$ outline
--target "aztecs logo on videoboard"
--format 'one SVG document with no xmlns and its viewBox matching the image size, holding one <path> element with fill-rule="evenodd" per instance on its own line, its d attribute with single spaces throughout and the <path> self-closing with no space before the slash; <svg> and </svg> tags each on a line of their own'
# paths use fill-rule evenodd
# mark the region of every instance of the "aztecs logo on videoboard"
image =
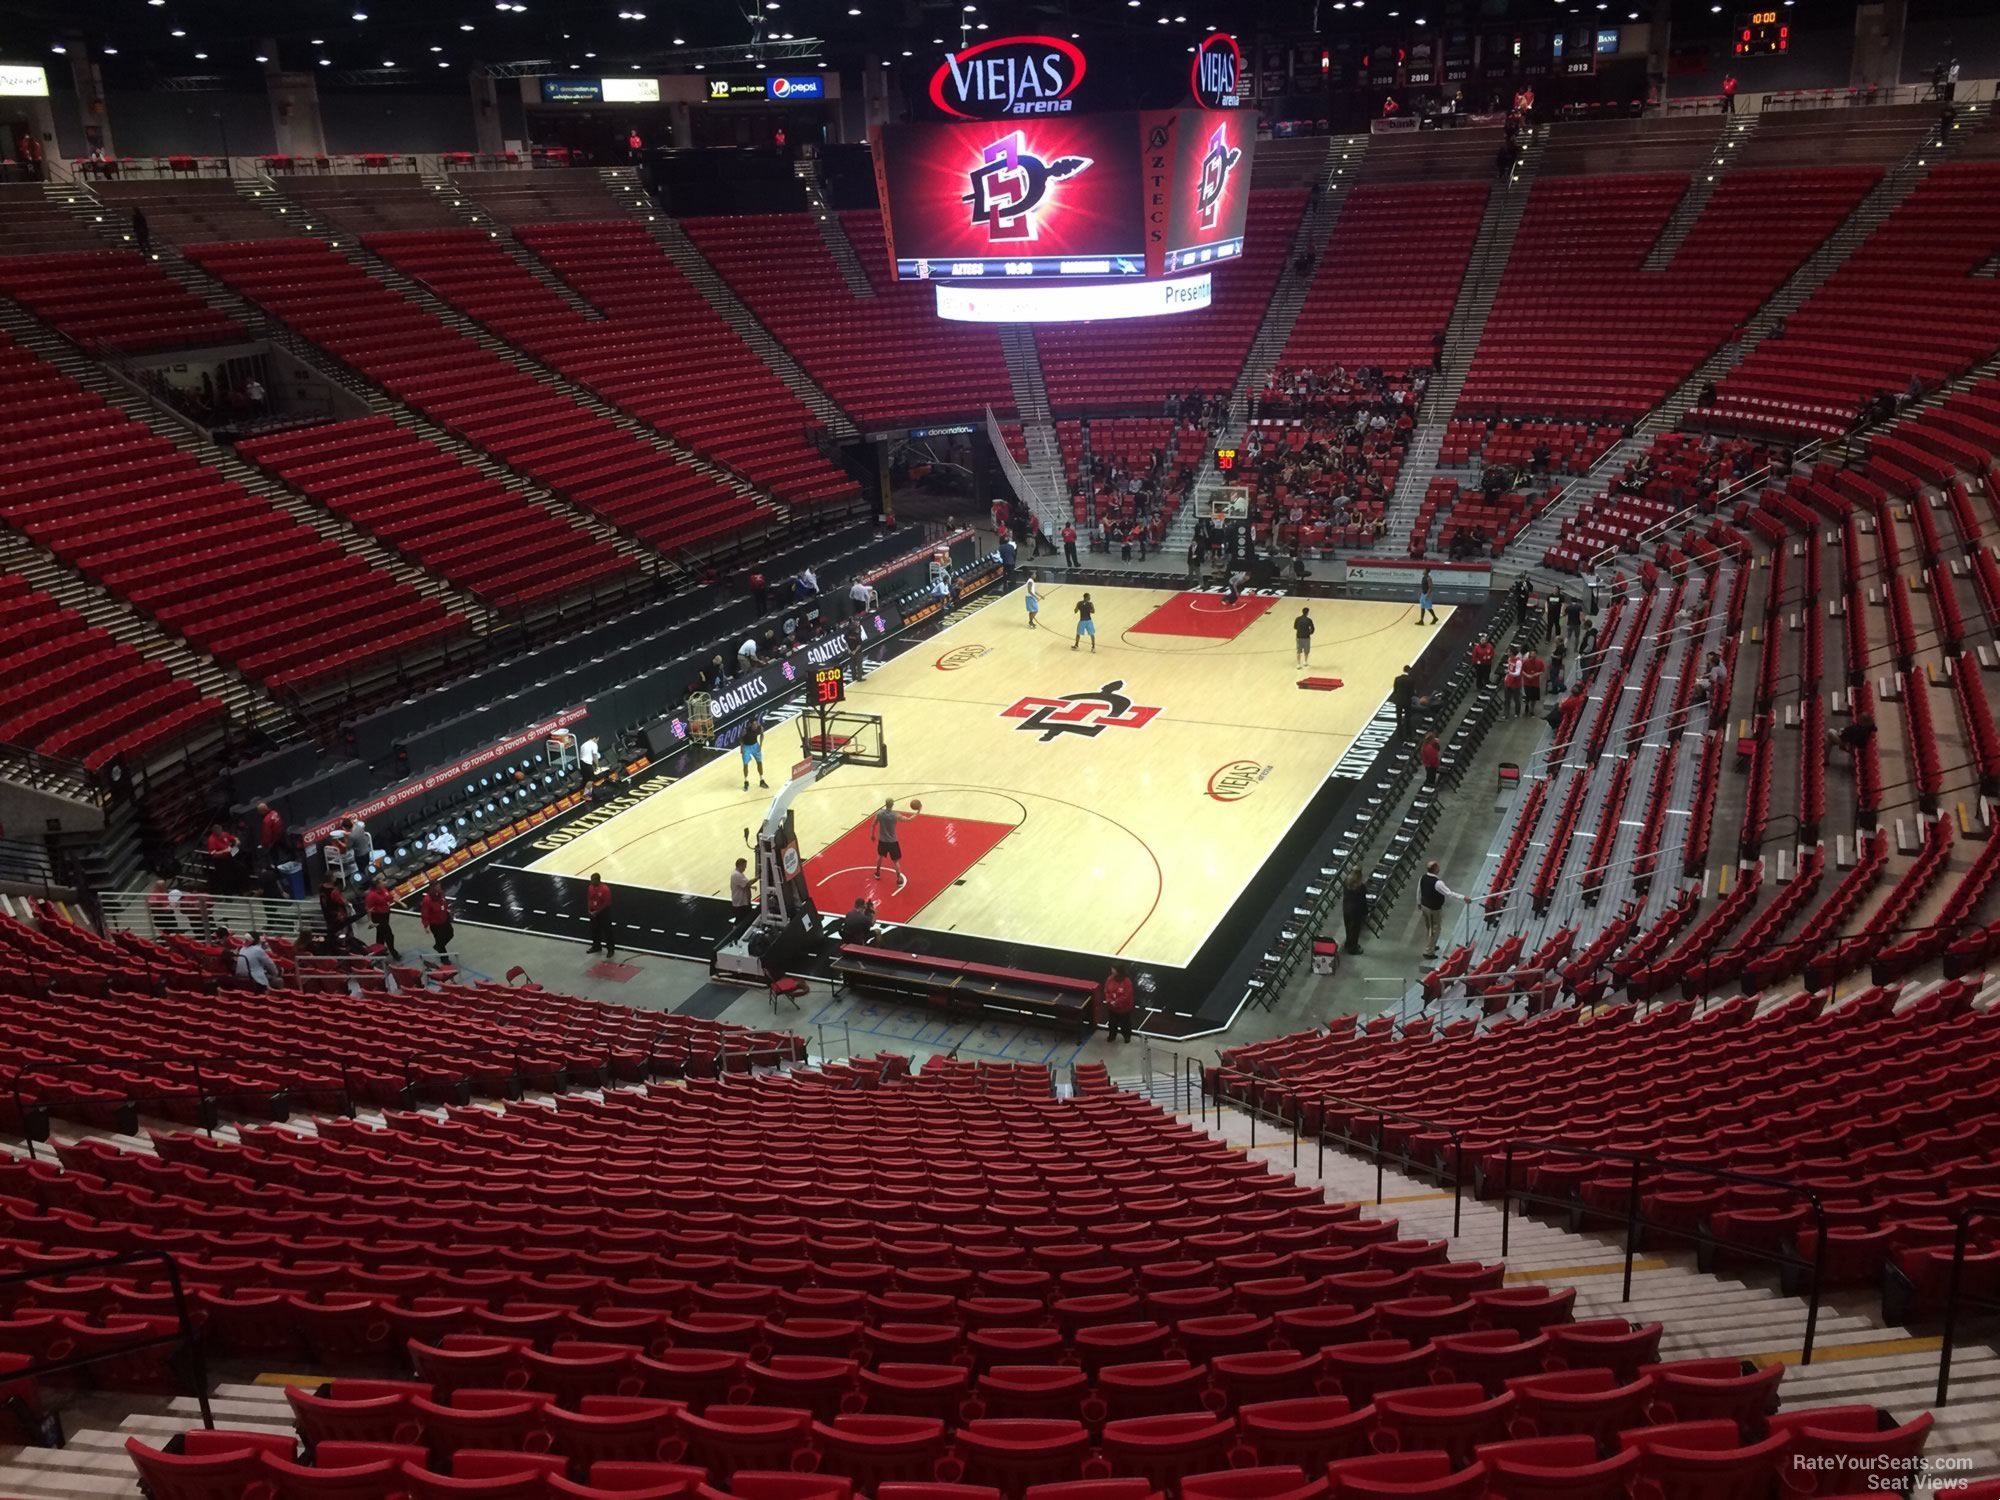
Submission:
<svg viewBox="0 0 2000 1500">
<path fill-rule="evenodd" d="M 1227 201 L 1229 180 L 1242 158 L 1242 148 L 1230 145 L 1227 125 L 1219 122 L 1212 132 L 1200 164 L 1196 203 L 1199 227 L 1206 230 L 1215 228 L 1222 206 Z"/>
<path fill-rule="evenodd" d="M 971 225 L 985 227 L 989 242 L 1029 242 L 1039 237 L 1041 209 L 1049 202 L 1050 184 L 1074 178 L 1094 165 L 1090 157 L 1064 156 L 1045 162 L 1025 148 L 1022 132 L 1016 130 L 982 149 L 981 165 L 968 172 L 968 189 L 961 200 L 969 205 Z"/>
</svg>

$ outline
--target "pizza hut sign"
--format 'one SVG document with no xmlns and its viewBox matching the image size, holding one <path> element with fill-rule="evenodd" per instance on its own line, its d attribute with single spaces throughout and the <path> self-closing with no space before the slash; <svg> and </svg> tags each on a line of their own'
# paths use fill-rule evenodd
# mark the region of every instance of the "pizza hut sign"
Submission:
<svg viewBox="0 0 2000 1500">
<path fill-rule="evenodd" d="M 929 91 L 931 101 L 944 113 L 962 119 L 995 119 L 1071 112 L 1074 95 L 1087 70 L 1085 55 L 1073 42 L 1049 36 L 1032 35 L 989 40 L 947 55 L 932 78 Z"/>
<path fill-rule="evenodd" d="M 1230 34 L 1214 33 L 1205 37 L 1197 49 L 1191 69 L 1190 84 L 1192 94 L 1197 103 L 1204 109 L 1232 109 L 1239 105 L 1242 74 L 1242 55 L 1237 41 Z"/>
</svg>

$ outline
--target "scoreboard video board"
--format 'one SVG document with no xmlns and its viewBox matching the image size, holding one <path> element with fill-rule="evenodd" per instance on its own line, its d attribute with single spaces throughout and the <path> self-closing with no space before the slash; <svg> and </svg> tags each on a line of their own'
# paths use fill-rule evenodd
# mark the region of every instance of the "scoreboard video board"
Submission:
<svg viewBox="0 0 2000 1500">
<path fill-rule="evenodd" d="M 1141 280 L 1234 258 L 1242 249 L 1256 118 L 1246 112 L 1185 110 L 1094 115 L 1056 114 L 976 122 L 885 125 L 873 137 L 877 182 L 892 259 L 899 279 L 967 282 L 1025 280 Z"/>
</svg>

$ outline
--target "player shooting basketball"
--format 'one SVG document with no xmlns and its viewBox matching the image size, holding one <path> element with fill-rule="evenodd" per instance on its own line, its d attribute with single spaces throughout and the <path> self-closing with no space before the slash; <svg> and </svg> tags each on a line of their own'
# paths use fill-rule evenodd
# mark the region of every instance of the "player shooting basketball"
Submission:
<svg viewBox="0 0 2000 1500">
<path fill-rule="evenodd" d="M 910 810 L 897 810 L 894 798 L 886 800 L 875 816 L 877 827 L 877 858 L 873 876 L 880 878 L 882 862 L 886 857 L 894 866 L 900 883 L 902 876 L 902 855 L 899 836 L 900 822 L 917 817 L 922 811 L 922 802 L 912 798 Z"/>
</svg>

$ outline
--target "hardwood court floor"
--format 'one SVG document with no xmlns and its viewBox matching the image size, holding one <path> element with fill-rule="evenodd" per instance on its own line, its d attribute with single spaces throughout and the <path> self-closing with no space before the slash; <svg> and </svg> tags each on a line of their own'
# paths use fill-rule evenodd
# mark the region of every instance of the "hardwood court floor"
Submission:
<svg viewBox="0 0 2000 1500">
<path fill-rule="evenodd" d="M 1296 668 L 1292 629 L 1301 601 L 1246 595 L 1229 621 L 1223 597 L 1131 588 L 1093 588 L 1099 649 L 1072 650 L 1078 586 L 1045 587 L 1040 629 L 1029 630 L 1019 587 L 851 686 L 846 707 L 883 717 L 887 767 L 839 766 L 795 802 L 795 824 L 819 909 L 836 914 L 866 890 L 887 921 L 1175 966 L 1186 966 L 1388 695 L 1396 674 L 1436 637 L 1407 604 L 1316 599 L 1312 667 Z M 728 874 L 799 753 L 797 724 L 777 724 L 765 736 L 767 791 L 744 790 L 737 755 L 728 754 L 527 866 L 538 872 L 700 895 L 726 896 Z M 872 878 L 872 813 L 887 798 L 923 800 L 923 814 L 901 825 L 907 870 Z M 1307 672 L 1343 681 L 1333 692 L 1300 689 Z"/>
</svg>

